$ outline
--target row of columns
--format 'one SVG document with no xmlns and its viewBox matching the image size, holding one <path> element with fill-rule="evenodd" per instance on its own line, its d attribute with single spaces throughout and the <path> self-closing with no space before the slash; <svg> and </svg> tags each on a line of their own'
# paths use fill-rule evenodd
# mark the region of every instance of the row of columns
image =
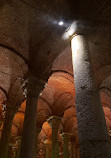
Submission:
<svg viewBox="0 0 111 158">
<path fill-rule="evenodd" d="M 97 89 L 91 64 L 89 51 L 88 42 L 85 36 L 81 35 L 73 35 L 71 38 L 71 42 L 72 54 L 73 58 L 72 60 L 74 73 L 75 93 L 75 98 L 77 115 L 78 125 L 78 129 L 80 148 L 80 157 L 83 158 L 100 157 L 107 156 L 107 158 L 111 157 L 111 146 L 106 125 L 105 119 L 101 103 L 99 94 Z M 58 144 L 56 141 L 57 135 L 55 135 L 55 134 L 58 129 L 59 128 L 55 128 L 54 122 L 53 124 L 54 119 L 51 124 L 52 128 L 52 138 L 53 136 L 52 145 L 52 158 L 58 158 Z M 32 154 L 30 154 L 34 152 L 30 151 L 30 150 L 34 149 L 30 145 L 31 149 L 28 151 L 29 150 L 24 150 L 24 155 L 19 158 L 31 157 L 33 158 Z M 35 142 L 25 140 L 24 142 L 28 142 L 22 147 L 25 149 L 27 145 L 27 143 L 29 143 L 33 144 Z M 27 130 L 25 130 L 26 134 L 22 136 L 28 138 L 29 135 L 26 136 L 27 131 L 28 130 L 32 129 L 27 127 Z M 26 120 L 29 115 L 27 115 L 28 110 L 26 107 Z M 27 102 L 27 107 L 32 107 L 31 101 L 29 106 Z M 28 155 L 25 153 L 28 152 Z M 24 124 L 27 126 L 26 123 Z"/>
<path fill-rule="evenodd" d="M 68 133 L 62 133 L 63 151 L 62 157 L 60 155 L 58 134 L 59 130 L 59 127 L 61 119 L 57 117 L 53 116 L 52 117 L 48 119 L 51 125 L 51 127 L 54 126 L 54 128 L 52 128 L 52 133 L 55 133 L 53 134 L 52 134 L 52 138 L 51 140 L 47 139 L 45 141 L 45 151 L 44 151 L 45 153 L 44 158 L 60 158 L 58 157 L 64 158 L 78 158 L 77 151 L 74 151 L 78 149 L 76 149 L 77 143 L 75 138 L 72 134 Z M 9 149 L 8 158 L 19 158 L 20 156 L 21 140 L 21 136 L 19 136 L 18 138 L 17 136 L 16 145 L 14 144 L 16 143 L 13 143 L 9 144 Z M 41 130 L 40 129 L 39 127 L 36 134 L 37 140 L 39 135 L 39 134 Z M 36 143 L 35 151 L 37 151 L 37 145 Z M 38 156 L 36 152 L 35 158 Z M 55 131 L 55 129 L 57 126 L 58 128 Z M 74 137 L 73 138 L 73 139 L 70 138 Z M 59 123 L 58 121 L 59 119 Z M 70 150 L 69 148 L 70 146 Z"/>
<path fill-rule="evenodd" d="M 21 136 L 16 137 L 18 138 L 14 138 L 16 139 L 12 141 L 14 142 L 10 142 L 9 145 L 8 155 L 7 158 L 19 158 L 20 157 L 20 153 L 21 141 Z"/>
<path fill-rule="evenodd" d="M 52 138 L 51 142 L 47 140 L 46 143 L 47 141 L 46 146 L 46 158 L 58 158 L 60 157 L 59 152 L 60 154 L 59 147 L 59 141 L 58 137 L 60 124 L 61 122 L 61 118 L 54 116 L 51 117 L 47 120 L 51 126 L 52 130 Z M 63 154 L 62 157 L 65 158 L 78 158 L 78 155 L 76 154 L 77 152 L 75 151 L 76 149 L 77 144 L 75 136 L 71 135 L 73 134 L 68 133 L 64 133 L 66 132 L 62 133 L 63 150 Z M 73 138 L 73 139 L 70 138 L 74 137 Z M 70 150 L 69 148 L 70 145 Z"/>
<path fill-rule="evenodd" d="M 72 62 L 73 64 L 74 73 L 75 91 L 75 97 L 77 116 L 78 125 L 78 129 L 80 148 L 80 158 L 94 158 L 105 157 L 110 158 L 111 156 L 111 146 L 106 125 L 104 114 L 102 108 L 98 91 L 95 82 L 91 64 L 89 51 L 88 42 L 85 36 L 81 35 L 75 35 L 71 37 L 72 54 L 73 58 Z M 28 91 L 27 98 L 25 115 L 23 133 L 22 139 L 21 148 L 20 158 L 34 158 L 36 153 L 35 154 L 36 134 L 36 124 L 37 104 L 38 98 L 40 93 L 44 87 L 44 83 L 42 82 L 33 75 L 32 74 L 29 76 L 28 85 Z M 5 153 L 7 153 L 8 145 L 7 141 L 9 140 L 10 130 L 12 124 L 13 116 L 12 114 L 10 120 L 6 121 L 6 120 L 10 118 L 5 118 L 4 126 L 2 134 L 1 141 L 0 157 L 2 158 L 6 158 Z M 57 158 L 59 157 L 58 152 L 58 145 L 57 138 L 58 124 L 55 124 L 53 117 L 50 122 L 52 129 L 52 158 Z M 65 148 L 67 148 L 66 144 L 64 147 L 64 152 L 66 152 Z M 10 115 L 5 115 L 8 116 Z M 67 152 L 66 155 L 68 154 Z"/>
</svg>

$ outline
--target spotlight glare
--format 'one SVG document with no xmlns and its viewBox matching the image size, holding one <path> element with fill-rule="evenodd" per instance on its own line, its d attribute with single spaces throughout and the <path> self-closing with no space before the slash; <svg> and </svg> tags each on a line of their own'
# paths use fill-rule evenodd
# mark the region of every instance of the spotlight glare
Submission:
<svg viewBox="0 0 111 158">
<path fill-rule="evenodd" d="M 64 24 L 63 21 L 60 21 L 59 24 L 61 26 Z"/>
</svg>

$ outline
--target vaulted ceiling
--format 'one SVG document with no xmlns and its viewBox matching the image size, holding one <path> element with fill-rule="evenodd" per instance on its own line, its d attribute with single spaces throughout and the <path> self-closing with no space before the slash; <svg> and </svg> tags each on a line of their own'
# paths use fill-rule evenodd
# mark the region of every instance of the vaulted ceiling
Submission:
<svg viewBox="0 0 111 158">
<path fill-rule="evenodd" d="M 50 75 L 48 82 L 39 99 L 38 104 L 38 110 L 37 115 L 40 118 L 36 125 L 42 126 L 46 119 L 52 115 L 56 115 L 63 118 L 62 123 L 65 131 L 75 132 L 74 126 L 77 130 L 77 124 L 75 110 L 74 93 L 74 85 L 72 65 L 72 58 L 69 38 L 64 37 L 72 23 L 80 20 L 81 22 L 80 29 L 84 29 L 82 24 L 84 20 L 86 24 L 85 29 L 90 26 L 91 32 L 87 34 L 92 65 L 98 89 L 100 93 L 102 103 L 106 117 L 106 121 L 110 129 L 111 123 L 110 119 L 111 109 L 111 0 L 95 0 L 91 1 L 85 0 L 53 0 L 53 2 L 50 0 L 22 0 L 18 1 L 14 0 L 1 0 L 0 3 L 0 103 L 4 104 L 8 101 L 11 106 L 20 106 L 25 99 L 23 92 L 23 85 L 27 78 L 30 69 L 36 76 L 45 80 Z M 19 113 L 15 116 L 14 123 L 19 130 L 19 134 L 22 132 L 23 118 L 24 120 L 25 102 L 19 110 Z M 64 26 L 59 26 L 58 24 L 61 20 L 64 21 Z"/>
</svg>

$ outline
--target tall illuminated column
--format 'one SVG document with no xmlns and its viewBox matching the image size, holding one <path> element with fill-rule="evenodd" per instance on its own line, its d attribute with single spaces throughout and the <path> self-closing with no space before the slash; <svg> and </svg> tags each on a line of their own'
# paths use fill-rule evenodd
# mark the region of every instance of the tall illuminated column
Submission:
<svg viewBox="0 0 111 158">
<path fill-rule="evenodd" d="M 80 149 L 80 158 L 101 158 L 105 157 L 110 158 L 111 156 L 111 145 L 110 143 L 107 129 L 104 115 L 101 103 L 100 98 L 95 82 L 91 64 L 90 59 L 88 43 L 87 39 L 84 35 L 80 34 L 76 34 L 71 37 L 72 56 L 72 60 L 74 73 L 75 93 L 76 110 L 77 114 L 78 128 L 79 137 Z"/>
<path fill-rule="evenodd" d="M 39 95 L 43 89 L 44 87 L 44 83 L 34 75 L 31 72 L 28 79 L 28 82 L 27 95 L 26 104 L 25 117 L 24 121 L 23 134 L 22 138 L 21 147 L 20 158 L 34 158 L 35 156 L 35 151 L 36 149 L 35 150 L 36 138 L 37 138 L 36 135 L 36 130 L 37 114 L 37 104 L 39 96 Z"/>
<path fill-rule="evenodd" d="M 51 158 L 59 158 L 59 147 L 58 132 L 61 120 L 61 118 L 54 116 L 51 117 L 47 120 L 51 126 L 52 130 L 52 149 Z"/>
</svg>

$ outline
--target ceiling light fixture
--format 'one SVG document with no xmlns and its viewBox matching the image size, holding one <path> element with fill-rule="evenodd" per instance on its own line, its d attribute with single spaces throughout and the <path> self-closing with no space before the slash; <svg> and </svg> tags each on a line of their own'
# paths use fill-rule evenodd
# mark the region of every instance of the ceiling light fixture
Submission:
<svg viewBox="0 0 111 158">
<path fill-rule="evenodd" d="M 62 21 L 60 21 L 59 24 L 61 26 L 65 23 Z"/>
</svg>

